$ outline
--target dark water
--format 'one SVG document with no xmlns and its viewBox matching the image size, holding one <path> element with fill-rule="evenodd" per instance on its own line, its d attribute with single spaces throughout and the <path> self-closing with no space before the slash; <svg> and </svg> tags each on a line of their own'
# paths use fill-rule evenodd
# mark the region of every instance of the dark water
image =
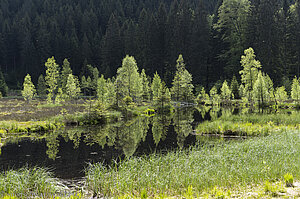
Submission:
<svg viewBox="0 0 300 199">
<path fill-rule="evenodd" d="M 52 132 L 43 137 L 13 137 L 2 141 L 0 160 L 0 170 L 6 170 L 12 168 L 16 169 L 25 165 L 32 166 L 41 166 L 50 168 L 57 177 L 65 179 L 75 178 L 84 176 L 84 169 L 89 163 L 102 162 L 106 164 L 133 156 L 147 155 L 155 152 L 161 153 L 165 153 L 172 150 L 182 149 L 194 145 L 200 141 L 204 142 L 208 139 L 219 139 L 217 138 L 206 138 L 192 134 L 198 123 L 223 114 L 233 114 L 234 110 L 228 110 L 212 109 L 207 107 L 197 108 L 196 107 L 179 109 L 169 115 L 159 115 L 138 117 L 128 121 L 119 122 L 102 126 L 76 127 L 63 129 Z"/>
</svg>

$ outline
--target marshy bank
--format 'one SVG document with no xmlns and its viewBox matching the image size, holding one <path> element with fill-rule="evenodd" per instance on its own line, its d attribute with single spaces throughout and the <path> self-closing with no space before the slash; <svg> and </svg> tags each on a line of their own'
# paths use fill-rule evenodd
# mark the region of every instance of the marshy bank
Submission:
<svg viewBox="0 0 300 199">
<path fill-rule="evenodd" d="M 63 197 L 79 197 L 96 196 L 140 198 L 145 197 L 156 198 L 169 196 L 190 198 L 200 196 L 216 197 L 218 195 L 228 197 L 248 189 L 250 185 L 264 187 L 265 182 L 275 183 L 279 181 L 284 181 L 284 174 L 292 173 L 294 180 L 299 180 L 299 150 L 299 112 L 293 109 L 285 110 L 265 110 L 263 114 L 259 110 L 239 109 L 232 107 L 223 108 L 219 106 L 199 106 L 191 107 L 176 108 L 167 113 L 143 113 L 144 107 L 139 109 L 140 115 L 119 119 L 100 125 L 83 125 L 61 126 L 45 132 L 33 132 L 29 129 L 21 133 L 14 133 L 6 134 L 1 140 L 1 152 L 0 159 L 3 180 L 7 171 L 17 172 L 26 165 L 29 170 L 33 168 L 50 168 L 54 181 L 63 187 L 76 187 L 63 196 L 60 191 L 48 193 Z M 61 109 L 56 116 L 52 114 L 51 118 L 63 118 L 67 115 L 61 113 L 62 107 L 58 106 L 51 107 L 42 105 L 43 108 Z M 11 189 L 11 192 L 5 191 L 1 197 L 12 194 L 18 189 Z M 70 184 L 80 179 L 80 185 Z M 28 185 L 24 185 L 25 190 L 32 190 Z M 76 115 L 76 111 L 69 111 L 70 115 Z M 24 121 L 30 123 L 42 121 Z M 263 191 L 259 194 L 269 194 Z M 21 118 L 17 123 L 22 124 Z"/>
</svg>

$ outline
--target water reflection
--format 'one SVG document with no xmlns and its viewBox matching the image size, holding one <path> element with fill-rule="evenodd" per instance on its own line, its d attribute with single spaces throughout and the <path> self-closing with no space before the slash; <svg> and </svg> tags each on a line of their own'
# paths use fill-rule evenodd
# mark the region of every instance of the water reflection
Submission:
<svg viewBox="0 0 300 199">
<path fill-rule="evenodd" d="M 166 114 L 155 114 L 150 117 L 142 116 L 134 118 L 131 120 L 118 122 L 101 126 L 72 127 L 54 131 L 42 137 L 28 138 L 13 137 L 3 141 L 2 152 L 0 156 L 0 165 L 1 169 L 5 169 L 9 167 L 16 167 L 21 166 L 27 163 L 31 165 L 44 165 L 53 167 L 57 175 L 64 178 L 78 176 L 86 164 L 86 162 L 104 162 L 109 164 L 113 160 L 136 155 L 147 154 L 155 152 L 161 152 L 185 148 L 198 143 L 220 140 L 220 138 L 205 137 L 193 135 L 193 131 L 200 122 L 216 118 L 222 115 L 228 115 L 233 114 L 234 110 L 224 110 L 219 107 L 188 107 L 177 109 L 170 113 Z"/>
</svg>

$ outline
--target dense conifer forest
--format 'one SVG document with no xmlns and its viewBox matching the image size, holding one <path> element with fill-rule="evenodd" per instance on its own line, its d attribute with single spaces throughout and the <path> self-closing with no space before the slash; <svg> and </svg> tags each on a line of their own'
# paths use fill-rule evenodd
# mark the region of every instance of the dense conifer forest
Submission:
<svg viewBox="0 0 300 199">
<path fill-rule="evenodd" d="M 234 75 L 239 78 L 237 82 L 241 82 L 239 72 L 242 68 L 240 62 L 245 49 L 252 47 L 261 63 L 263 72 L 267 73 L 277 86 L 290 84 L 295 75 L 299 77 L 300 63 L 300 9 L 299 0 L 166 0 L 100 0 L 0 0 L 0 67 L 6 81 L 10 89 L 22 89 L 22 85 L 25 75 L 30 73 L 33 83 L 37 84 L 39 75 L 45 73 L 45 63 L 47 59 L 53 56 L 59 65 L 63 65 L 63 60 L 67 58 L 74 73 L 80 80 L 82 76 L 91 76 L 88 65 L 98 68 L 100 74 L 107 78 L 115 76 L 118 68 L 122 65 L 122 60 L 127 54 L 135 57 L 139 69 L 145 69 L 146 74 L 152 76 L 156 71 L 169 87 L 176 72 L 176 61 L 179 54 L 183 55 L 187 70 L 193 75 L 193 85 L 202 85 L 208 90 L 218 81 L 220 86 L 224 80 L 231 80 Z"/>
</svg>

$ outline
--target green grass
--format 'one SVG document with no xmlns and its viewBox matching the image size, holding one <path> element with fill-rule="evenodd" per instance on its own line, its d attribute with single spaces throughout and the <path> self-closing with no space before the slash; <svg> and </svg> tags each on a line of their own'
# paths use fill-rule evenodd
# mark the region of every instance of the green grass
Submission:
<svg viewBox="0 0 300 199">
<path fill-rule="evenodd" d="M 279 124 L 281 125 L 276 125 L 272 122 L 268 122 L 264 124 L 238 121 L 214 120 L 216 121 L 206 121 L 199 124 L 196 129 L 196 133 L 199 134 L 221 134 L 228 135 L 249 136 L 258 136 L 258 135 L 262 136 L 269 135 L 269 134 L 283 130 L 293 130 L 300 129 L 300 125 L 285 125 Z"/>
<path fill-rule="evenodd" d="M 23 168 L 18 170 L 12 170 L 6 171 L 0 174 L 0 197 L 4 197 L 13 196 L 16 198 L 31 198 L 35 196 L 42 198 L 49 198 L 55 195 L 60 195 L 59 193 L 66 191 L 65 187 L 59 183 L 57 179 L 53 178 L 52 174 L 45 169 L 36 167 L 31 169 L 27 168 Z"/>
<path fill-rule="evenodd" d="M 63 126 L 63 124 L 59 123 L 55 123 L 48 121 L 30 121 L 26 122 L 12 121 L 0 121 L 0 138 L 2 133 L 2 135 L 8 135 L 12 133 L 43 133 L 49 131 L 54 130 Z"/>
<path fill-rule="evenodd" d="M 237 122 L 246 122 L 258 124 L 266 124 L 271 122 L 276 125 L 299 125 L 300 123 L 300 112 L 298 111 L 294 111 L 289 114 L 285 113 L 262 114 L 243 114 L 235 115 L 227 116 L 229 115 L 223 116 L 216 120 L 226 121 Z"/>
<path fill-rule="evenodd" d="M 137 196 L 141 196 L 146 190 L 148 196 L 158 195 L 163 193 L 175 196 L 184 194 L 190 186 L 193 187 L 193 193 L 200 194 L 204 191 L 211 190 L 216 187 L 222 187 L 226 189 L 235 189 L 269 181 L 283 180 L 283 176 L 287 173 L 291 173 L 295 179 L 299 179 L 300 175 L 300 139 L 299 132 L 280 132 L 269 136 L 252 138 L 239 142 L 234 141 L 227 143 L 223 143 L 194 147 L 188 150 L 172 152 L 162 155 L 159 154 L 141 157 L 134 157 L 126 160 L 120 163 L 116 163 L 108 168 L 100 164 L 90 165 L 86 172 L 87 184 L 89 189 L 96 193 L 101 193 L 107 196 L 115 196 L 129 194 Z"/>
</svg>

